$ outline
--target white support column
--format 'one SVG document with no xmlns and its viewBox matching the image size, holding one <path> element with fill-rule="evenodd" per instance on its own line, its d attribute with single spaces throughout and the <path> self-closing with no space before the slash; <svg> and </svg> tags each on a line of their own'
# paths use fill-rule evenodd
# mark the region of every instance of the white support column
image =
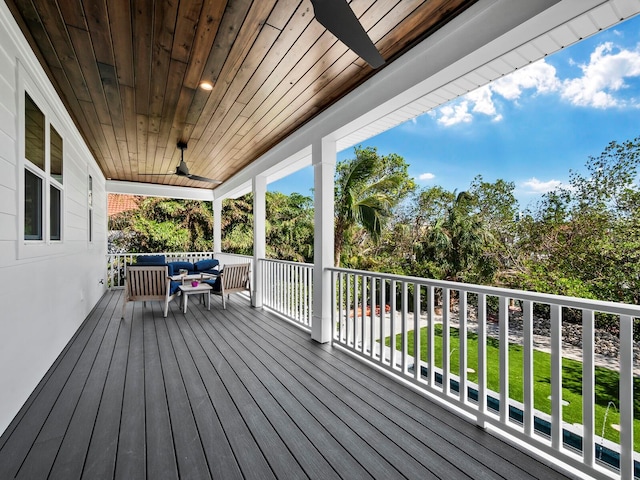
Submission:
<svg viewBox="0 0 640 480">
<path fill-rule="evenodd" d="M 314 266 L 313 279 L 313 306 L 312 339 L 321 343 L 329 342 L 332 336 L 331 313 L 332 308 L 331 295 L 331 274 L 326 269 L 334 266 L 334 179 L 336 159 L 336 142 L 322 139 L 315 142 L 312 146 L 312 160 L 314 167 Z"/>
<path fill-rule="evenodd" d="M 218 253 L 222 252 L 221 237 L 222 237 L 221 226 L 222 204 L 222 198 L 215 198 L 212 203 L 213 203 L 213 252 Z"/>
<path fill-rule="evenodd" d="M 254 307 L 258 308 L 262 308 L 262 284 L 261 265 L 258 259 L 265 258 L 266 254 L 266 177 L 262 176 L 255 176 L 252 181 L 253 195 L 253 211 L 254 233 L 254 253 L 252 279 L 251 290 L 252 288 L 252 302 Z"/>
</svg>

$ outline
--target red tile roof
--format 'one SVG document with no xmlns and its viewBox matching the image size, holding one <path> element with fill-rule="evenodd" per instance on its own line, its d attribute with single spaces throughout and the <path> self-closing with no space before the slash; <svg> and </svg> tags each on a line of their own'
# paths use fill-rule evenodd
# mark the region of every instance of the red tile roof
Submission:
<svg viewBox="0 0 640 480">
<path fill-rule="evenodd" d="M 137 209 L 139 204 L 140 198 L 139 196 L 119 194 L 108 194 L 108 216 L 110 217 L 126 211 Z"/>
</svg>

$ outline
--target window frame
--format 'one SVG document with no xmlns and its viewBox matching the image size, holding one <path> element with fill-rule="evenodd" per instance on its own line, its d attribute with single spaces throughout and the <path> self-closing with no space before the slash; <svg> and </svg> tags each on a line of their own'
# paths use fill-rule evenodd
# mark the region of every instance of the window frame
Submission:
<svg viewBox="0 0 640 480">
<path fill-rule="evenodd" d="M 25 70 L 23 65 L 18 61 L 18 87 L 16 91 L 16 99 L 18 126 L 17 139 L 18 167 L 17 171 L 19 191 L 18 230 L 18 258 L 28 258 L 56 254 L 64 252 L 65 227 L 65 204 L 66 194 L 64 186 L 64 174 L 68 163 L 65 152 L 67 143 L 65 130 L 48 101 Z M 26 96 L 27 94 L 44 116 L 44 145 L 45 153 L 44 170 L 26 158 Z M 40 224 L 41 238 L 28 238 L 25 234 L 26 210 L 26 171 L 41 179 L 40 204 Z M 61 168 L 62 174 L 58 180 L 51 172 L 51 131 L 52 127 L 62 140 L 62 161 Z M 59 196 L 59 201 L 52 204 L 51 188 L 57 189 Z M 56 222 L 58 225 L 59 235 L 52 235 L 52 228 Z M 52 216 L 52 207 L 56 207 L 57 202 L 57 208 Z"/>
</svg>

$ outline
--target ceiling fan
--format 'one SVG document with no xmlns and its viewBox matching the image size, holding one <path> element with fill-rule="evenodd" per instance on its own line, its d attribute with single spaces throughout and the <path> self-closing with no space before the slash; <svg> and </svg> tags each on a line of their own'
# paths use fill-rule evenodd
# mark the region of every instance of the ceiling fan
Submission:
<svg viewBox="0 0 640 480">
<path fill-rule="evenodd" d="M 181 150 L 181 157 L 180 162 L 176 169 L 174 173 L 158 174 L 140 174 L 143 175 L 164 176 L 169 175 L 175 175 L 185 177 L 192 180 L 216 184 L 224 183 L 222 181 L 191 174 L 188 167 L 183 158 L 184 154 L 184 151 L 187 147 L 187 143 L 180 141 L 177 144 L 177 148 Z"/>
<path fill-rule="evenodd" d="M 316 20 L 359 56 L 369 64 L 372 68 L 376 69 L 384 65 L 385 61 L 369 37 L 356 16 L 348 4 L 346 0 L 311 0 L 314 10 Z"/>
</svg>

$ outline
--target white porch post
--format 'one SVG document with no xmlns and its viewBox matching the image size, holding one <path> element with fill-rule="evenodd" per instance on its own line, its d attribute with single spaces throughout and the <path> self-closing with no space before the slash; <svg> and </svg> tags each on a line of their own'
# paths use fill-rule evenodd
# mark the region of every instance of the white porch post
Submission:
<svg viewBox="0 0 640 480">
<path fill-rule="evenodd" d="M 265 258 L 266 254 L 266 177 L 262 176 L 255 176 L 252 181 L 253 193 L 253 213 L 254 235 L 254 253 L 252 279 L 252 302 L 254 307 L 262 308 L 262 286 L 261 265 L 258 259 Z"/>
<path fill-rule="evenodd" d="M 321 139 L 312 144 L 312 161 L 314 168 L 314 267 L 313 276 L 313 304 L 312 339 L 321 343 L 329 342 L 332 336 L 331 313 L 331 275 L 326 269 L 334 266 L 334 178 L 336 159 L 336 144 L 334 140 Z"/>
<path fill-rule="evenodd" d="M 221 229 L 222 198 L 215 198 L 212 203 L 213 205 L 213 252 L 216 253 L 222 252 L 221 237 L 222 236 Z"/>
</svg>

